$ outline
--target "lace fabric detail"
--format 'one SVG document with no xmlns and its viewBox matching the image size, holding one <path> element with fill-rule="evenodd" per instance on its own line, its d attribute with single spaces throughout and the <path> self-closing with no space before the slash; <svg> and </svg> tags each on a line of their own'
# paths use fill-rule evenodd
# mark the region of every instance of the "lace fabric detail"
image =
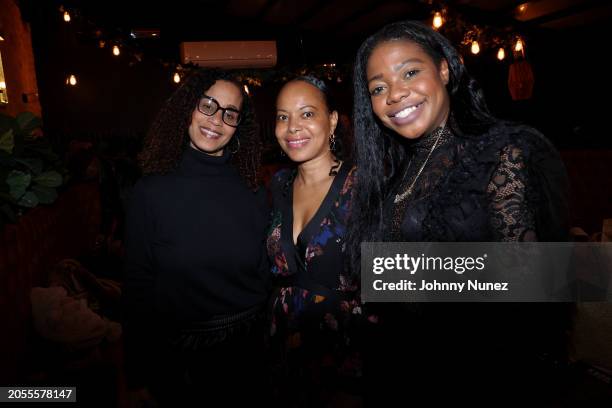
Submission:
<svg viewBox="0 0 612 408">
<path fill-rule="evenodd" d="M 412 190 L 406 199 L 408 201 L 422 199 L 427 196 L 445 173 L 452 162 L 448 156 L 449 151 L 447 147 L 452 137 L 451 131 L 446 127 L 441 127 L 428 134 L 414 141 L 409 148 L 409 160 L 402 172 L 403 176 L 392 192 L 392 197 L 405 193 L 412 187 Z M 393 207 L 391 220 L 389 224 L 389 230 L 394 241 L 402 241 L 401 227 L 407 206 L 398 201 Z M 420 167 L 424 170 L 419 174 Z"/>
<path fill-rule="evenodd" d="M 459 136 L 446 129 L 439 143 L 407 197 L 399 202 L 394 202 L 395 197 L 411 186 L 420 167 L 427 157 L 436 137 L 435 132 L 408 146 L 408 162 L 412 161 L 390 190 L 385 203 L 384 215 L 386 228 L 385 241 L 435 241 L 442 242 L 465 241 L 525 241 L 562 239 L 564 226 L 563 199 L 564 170 L 556 151 L 541 134 L 529 127 L 501 122 L 485 134 L 478 136 Z"/>
<path fill-rule="evenodd" d="M 502 151 L 499 164 L 495 170 L 487 187 L 487 192 L 491 198 L 490 212 L 491 216 L 491 224 L 499 241 L 538 241 L 535 231 L 534 210 L 529 204 L 526 192 L 528 183 L 528 176 L 522 149 L 509 144 Z"/>
</svg>

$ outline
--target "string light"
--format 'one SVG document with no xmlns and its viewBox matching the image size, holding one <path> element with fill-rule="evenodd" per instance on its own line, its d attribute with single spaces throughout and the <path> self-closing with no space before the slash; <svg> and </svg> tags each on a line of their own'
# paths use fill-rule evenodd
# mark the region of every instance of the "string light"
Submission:
<svg viewBox="0 0 612 408">
<path fill-rule="evenodd" d="M 76 86 L 77 82 L 76 76 L 73 74 L 72 74 L 66 79 L 66 83 L 67 85 Z"/>
<path fill-rule="evenodd" d="M 444 21 L 441 12 L 436 12 L 434 15 L 433 22 L 432 24 L 435 29 L 438 29 L 443 25 Z"/>
<path fill-rule="evenodd" d="M 512 54 L 512 51 L 523 53 L 525 44 L 519 36 L 514 36 L 515 42 L 513 47 L 511 38 L 488 40 L 490 35 L 496 34 L 488 32 L 493 30 L 488 27 L 478 28 L 474 25 L 474 29 L 467 32 L 462 42 L 463 47 L 470 45 L 470 50 L 473 55 L 477 55 L 481 52 L 481 47 L 477 39 L 484 40 L 483 46 L 487 49 L 491 46 L 497 45 L 499 47 L 496 56 L 499 61 L 503 61 L 506 56 L 505 49 L 499 45 L 507 46 Z M 103 33 L 99 29 L 95 32 L 98 48 L 104 48 L 108 45 L 112 50 L 113 56 L 119 56 L 121 53 L 120 45 L 122 39 L 118 37 L 117 45 L 112 45 L 112 42 L 101 39 Z M 447 23 L 446 17 L 448 17 L 446 8 L 433 12 L 433 17 L 431 22 L 434 29 L 438 29 Z M 72 18 L 70 12 L 62 6 L 59 11 L 63 16 L 64 21 L 68 23 Z M 181 82 L 180 66 L 173 76 L 173 81 L 177 84 Z M 76 75 L 70 75 L 66 81 L 67 84 L 75 86 L 77 82 Z M 522 3 L 514 9 L 523 13 L 528 9 L 528 3 Z M 456 24 L 460 27 L 465 26 L 466 22 L 458 14 Z M 336 77 L 337 82 L 341 82 L 342 78 L 336 74 L 329 73 L 328 78 L 333 79 Z M 83 20 L 83 16 L 76 10 L 72 9 L 79 21 Z M 328 68 L 336 68 L 336 63 L 327 63 L 322 66 Z M 128 42 L 124 44 L 127 48 L 127 54 L 133 54 Z M 141 60 L 142 54 L 133 56 L 137 61 Z M 249 95 L 248 85 L 243 85 L 244 91 Z M 161 61 L 165 67 L 171 66 L 171 63 Z M 150 34 L 153 37 L 159 37 L 158 31 Z M 4 37 L 0 34 L 0 41 L 5 41 Z M 94 25 L 90 21 L 89 25 Z M 461 60 L 463 64 L 463 56 Z"/>
<path fill-rule="evenodd" d="M 243 87 L 244 90 L 247 95 L 250 95 L 250 91 L 247 84 L 244 84 Z"/>
<path fill-rule="evenodd" d="M 473 41 L 471 45 L 471 52 L 476 55 L 477 54 L 480 52 L 480 47 L 478 41 Z"/>
<path fill-rule="evenodd" d="M 515 44 L 514 50 L 517 52 L 521 52 L 524 50 L 524 46 L 523 42 L 521 38 L 518 38 Z"/>
</svg>

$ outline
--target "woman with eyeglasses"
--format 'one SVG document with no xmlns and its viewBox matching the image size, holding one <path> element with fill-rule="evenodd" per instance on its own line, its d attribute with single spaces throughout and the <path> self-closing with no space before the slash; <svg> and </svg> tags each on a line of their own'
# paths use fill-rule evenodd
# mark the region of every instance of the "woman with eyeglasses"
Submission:
<svg viewBox="0 0 612 408">
<path fill-rule="evenodd" d="M 268 251 L 272 264 L 274 290 L 270 300 L 271 328 L 271 346 L 275 370 L 274 384 L 279 393 L 278 398 L 282 404 L 305 406 L 327 406 L 335 402 L 347 406 L 359 402 L 357 380 L 361 370 L 356 327 L 361 317 L 357 283 L 350 278 L 345 260 L 345 235 L 351 206 L 352 188 L 356 170 L 349 162 L 344 160 L 338 126 L 338 115 L 329 87 L 321 80 L 311 76 L 301 76 L 284 84 L 277 97 L 275 135 L 282 151 L 296 164 L 295 168 L 282 170 L 274 176 L 271 184 L 274 206 L 272 223 L 267 240 Z"/>
<path fill-rule="evenodd" d="M 126 241 L 126 271 L 125 294 L 128 372 L 132 387 L 146 397 L 145 386 L 160 404 L 177 405 L 177 401 L 187 402 L 192 397 L 202 402 L 236 402 L 243 399 L 256 400 L 264 388 L 261 306 L 266 301 L 269 269 L 264 244 L 268 215 L 265 191 L 258 187 L 257 176 L 260 154 L 260 139 L 251 102 L 239 83 L 228 73 L 211 70 L 197 70 L 177 89 L 158 114 L 146 138 L 143 150 L 139 157 L 144 176 L 136 185 L 131 198 Z"/>
</svg>

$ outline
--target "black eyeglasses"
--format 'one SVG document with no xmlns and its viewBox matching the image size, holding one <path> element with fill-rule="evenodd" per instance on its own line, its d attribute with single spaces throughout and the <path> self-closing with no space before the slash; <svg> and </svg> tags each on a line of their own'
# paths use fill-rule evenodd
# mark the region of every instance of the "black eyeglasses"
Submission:
<svg viewBox="0 0 612 408">
<path fill-rule="evenodd" d="M 210 116 L 214 115 L 218 110 L 222 110 L 222 119 L 224 123 L 232 127 L 237 127 L 240 122 L 241 118 L 240 112 L 238 110 L 231 108 L 222 108 L 218 102 L 214 98 L 204 95 L 199 102 L 197 107 L 198 111 L 205 115 Z"/>
</svg>

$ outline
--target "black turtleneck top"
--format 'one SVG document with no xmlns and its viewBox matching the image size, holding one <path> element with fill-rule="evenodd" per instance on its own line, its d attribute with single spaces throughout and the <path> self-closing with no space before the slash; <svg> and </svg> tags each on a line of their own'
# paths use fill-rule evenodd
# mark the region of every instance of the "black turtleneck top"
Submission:
<svg viewBox="0 0 612 408">
<path fill-rule="evenodd" d="M 229 153 L 218 158 L 187 147 L 177 170 L 167 175 L 146 176 L 137 183 L 134 189 L 129 210 L 126 243 L 126 271 L 125 294 L 128 323 L 134 328 L 141 327 L 145 333 L 154 326 L 155 330 L 187 327 L 192 323 L 206 320 L 218 315 L 239 312 L 264 302 L 267 295 L 267 278 L 269 271 L 264 244 L 268 215 L 265 190 L 260 189 L 256 194 L 249 189 L 237 171 L 229 162 Z"/>
</svg>

